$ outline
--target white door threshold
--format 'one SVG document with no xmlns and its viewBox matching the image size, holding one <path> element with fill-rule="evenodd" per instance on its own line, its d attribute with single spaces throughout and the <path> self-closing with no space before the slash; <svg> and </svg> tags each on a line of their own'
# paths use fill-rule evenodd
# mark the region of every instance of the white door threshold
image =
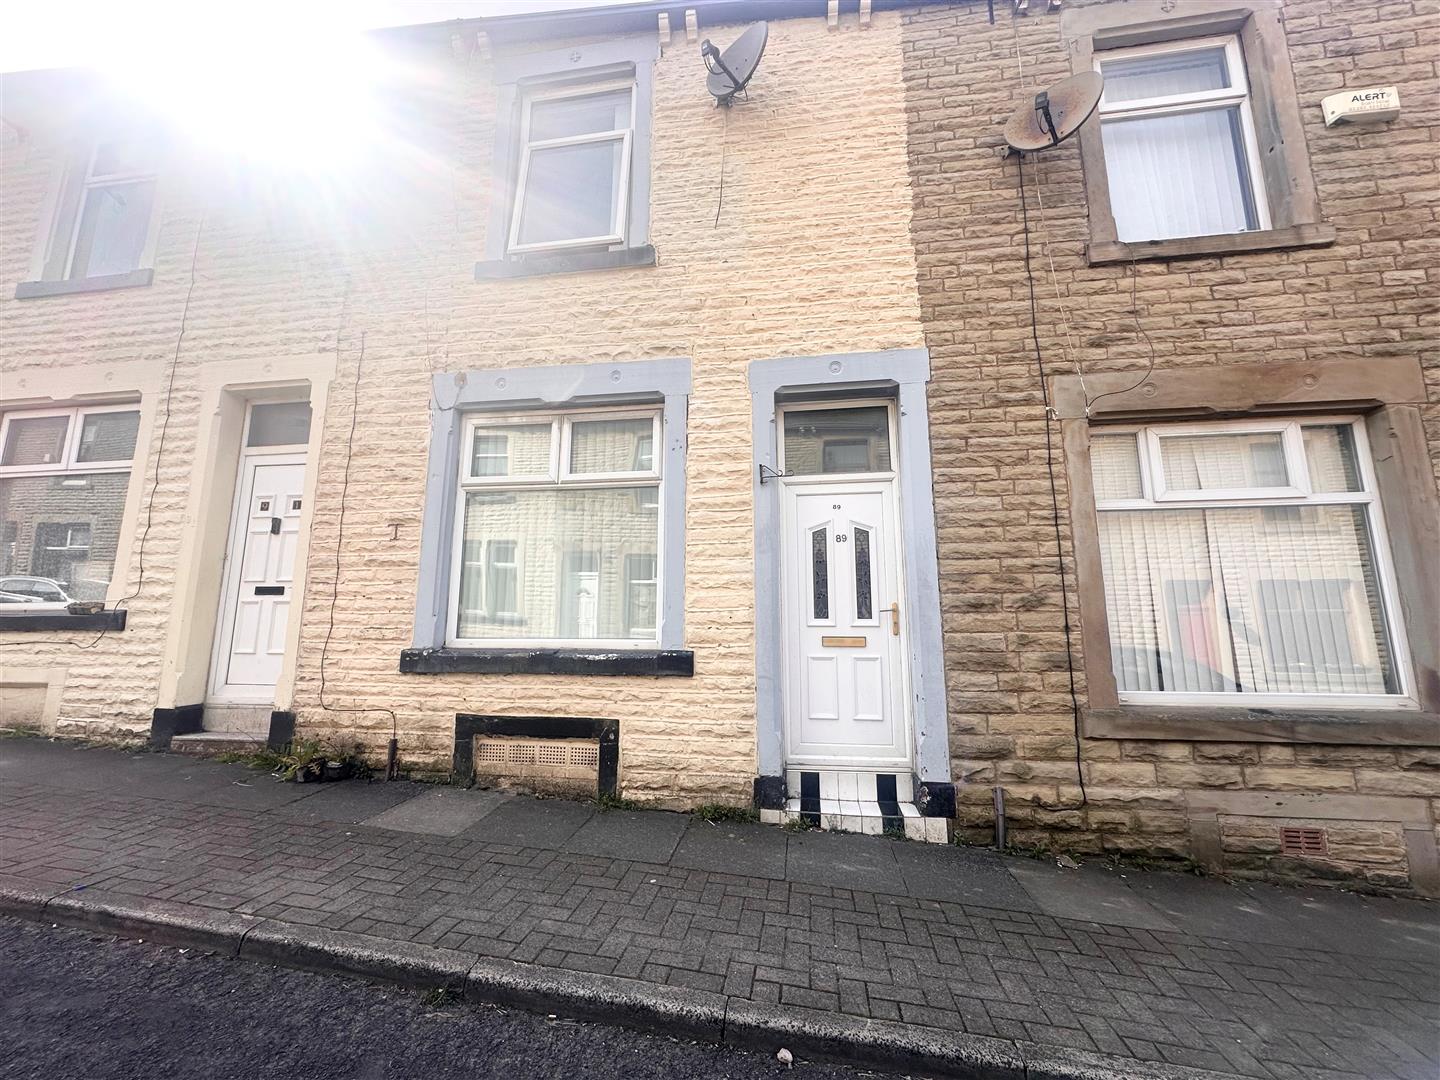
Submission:
<svg viewBox="0 0 1440 1080">
<path fill-rule="evenodd" d="M 817 828 L 826 831 L 857 833 L 867 835 L 903 835 L 906 839 L 932 843 L 949 843 L 947 819 L 922 817 L 912 802 L 898 802 L 899 817 L 886 815 L 878 802 L 829 799 L 821 799 L 816 810 L 802 809 L 802 799 L 790 798 L 783 810 L 760 810 L 761 822 Z"/>
</svg>

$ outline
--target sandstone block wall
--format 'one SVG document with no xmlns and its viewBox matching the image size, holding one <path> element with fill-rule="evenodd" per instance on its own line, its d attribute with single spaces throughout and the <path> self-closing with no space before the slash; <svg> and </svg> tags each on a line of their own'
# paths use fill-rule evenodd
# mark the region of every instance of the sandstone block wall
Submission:
<svg viewBox="0 0 1440 1080">
<path fill-rule="evenodd" d="M 1006 788 L 1014 839 L 1082 850 L 1190 856 L 1185 792 L 1206 789 L 1416 796 L 1440 807 L 1440 772 L 1435 749 L 1085 739 L 1079 749 L 1090 804 L 1081 806 L 1046 458 L 1045 417 L 1033 348 L 1016 162 L 1000 156 L 1003 121 L 1028 92 L 1072 74 L 1058 14 L 1013 18 L 1002 4 L 990 26 L 984 3 L 922 7 L 903 18 L 920 301 L 934 370 L 931 417 L 951 730 L 962 830 L 976 840 L 990 836 L 992 786 Z M 1440 153 L 1440 6 L 1430 0 L 1383 4 L 1286 0 L 1283 15 L 1323 217 L 1339 231 L 1333 247 L 1093 266 L 1086 264 L 1087 206 L 1079 150 L 1075 141 L 1026 160 L 1041 339 L 1049 375 L 1144 369 L 1152 342 L 1158 369 L 1207 369 L 1229 364 L 1381 357 L 1412 357 L 1423 367 L 1430 395 L 1425 412 L 1433 468 L 1440 476 L 1440 358 L 1436 329 L 1440 292 L 1436 231 Z M 1401 120 L 1385 128 L 1324 129 L 1318 99 L 1345 87 L 1397 84 L 1405 107 Z M 1068 501 L 1057 427 L 1054 431 L 1072 624 L 1079 628 Z M 1389 855 L 1375 863 L 1376 880 L 1398 883 Z M 1356 857 L 1349 868 L 1367 878 L 1372 864 Z M 1269 856 L 1251 852 L 1243 860 L 1252 869 Z M 1309 871 L 1267 860 L 1269 870 Z M 1086 644 L 1076 636 L 1077 669 Z"/>
</svg>

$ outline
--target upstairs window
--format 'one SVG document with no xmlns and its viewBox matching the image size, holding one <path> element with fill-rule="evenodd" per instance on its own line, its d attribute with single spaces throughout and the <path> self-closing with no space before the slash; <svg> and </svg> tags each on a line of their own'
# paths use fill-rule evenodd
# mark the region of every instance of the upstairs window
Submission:
<svg viewBox="0 0 1440 1080">
<path fill-rule="evenodd" d="M 105 601 L 113 573 L 139 425 L 139 411 L 136 405 L 6 412 L 0 420 L 0 578 L 0 612 L 36 607 L 60 608 L 72 601 Z"/>
<path fill-rule="evenodd" d="M 1239 39 L 1231 35 L 1104 51 L 1096 54 L 1096 67 L 1106 79 L 1099 111 L 1110 204 L 1119 241 L 1136 242 L 1247 232 L 1271 228 L 1261 171 L 1247 77 Z"/>
<path fill-rule="evenodd" d="M 153 147 L 134 140 L 102 142 L 93 147 L 80 188 L 65 277 L 71 280 L 129 273 L 141 267 L 148 241 L 156 182 Z"/>
<path fill-rule="evenodd" d="M 630 83 L 531 90 L 523 96 L 518 177 L 507 250 L 513 253 L 618 245 L 625 241 L 630 195 L 632 143 L 635 126 L 635 86 Z"/>
<path fill-rule="evenodd" d="M 1408 676 L 1381 515 L 1362 425 L 1352 417 L 1097 429 L 1091 436 L 1091 455 L 1113 669 L 1121 702 L 1314 706 L 1404 705 Z"/>
</svg>

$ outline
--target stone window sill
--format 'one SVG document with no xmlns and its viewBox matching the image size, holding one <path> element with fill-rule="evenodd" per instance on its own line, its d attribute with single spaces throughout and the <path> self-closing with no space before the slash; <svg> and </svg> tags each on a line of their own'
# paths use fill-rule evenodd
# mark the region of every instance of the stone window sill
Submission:
<svg viewBox="0 0 1440 1080">
<path fill-rule="evenodd" d="M 52 296 L 81 294 L 128 288 L 149 286 L 153 280 L 153 269 L 145 268 L 125 273 L 70 280 L 46 280 L 21 282 L 16 285 L 15 299 L 28 299 Z"/>
<path fill-rule="evenodd" d="M 8 613 L 0 614 L 0 632 L 45 631 L 119 631 L 126 627 L 127 609 L 112 609 L 93 614 L 73 614 L 62 611 L 41 611 Z"/>
<path fill-rule="evenodd" d="M 1182 238 L 1144 242 L 1093 241 L 1087 245 L 1087 260 L 1090 265 L 1100 265 L 1157 259 L 1179 258 L 1256 252 L 1280 249 L 1329 246 L 1336 240 L 1336 230 L 1331 224 L 1317 223 L 1253 232 Z"/>
<path fill-rule="evenodd" d="M 1440 746 L 1440 713 L 1412 710 L 1304 710 L 1290 709 L 1125 706 L 1085 711 L 1081 719 L 1084 737 L 1102 739 L 1204 741 L 1386 746 Z"/>
<path fill-rule="evenodd" d="M 483 261 L 476 264 L 475 275 L 477 281 L 498 280 L 624 268 L 655 266 L 657 253 L 651 244 L 616 250 L 550 254 L 537 254 L 508 259 Z"/>
<path fill-rule="evenodd" d="M 428 674 L 462 673 L 469 674 L 550 674 L 616 676 L 692 677 L 694 673 L 694 652 L 689 650 L 592 650 L 545 648 L 529 649 L 498 648 L 434 648 L 403 650 L 398 670 L 405 673 Z"/>
</svg>

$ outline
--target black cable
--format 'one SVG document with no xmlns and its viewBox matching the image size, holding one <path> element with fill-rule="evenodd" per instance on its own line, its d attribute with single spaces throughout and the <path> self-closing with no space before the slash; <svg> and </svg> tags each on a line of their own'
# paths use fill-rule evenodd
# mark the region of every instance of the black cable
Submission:
<svg viewBox="0 0 1440 1080">
<path fill-rule="evenodd" d="M 392 721 L 392 749 L 387 768 L 387 778 L 394 779 L 395 765 L 393 746 L 398 741 L 398 719 L 394 711 L 386 707 L 335 707 L 325 704 L 326 682 L 325 666 L 335 624 L 335 614 L 338 597 L 347 498 L 354 441 L 357 426 L 359 391 L 365 351 L 365 332 L 362 330 L 352 393 L 351 414 L 339 500 L 339 516 L 335 551 L 334 572 L 328 615 L 328 624 L 319 660 L 319 703 L 322 711 L 347 714 L 386 713 Z M 341 352 L 340 340 L 337 334 L 337 363 Z"/>
<path fill-rule="evenodd" d="M 712 228 L 717 228 L 720 218 L 723 201 L 725 178 L 725 168 L 726 146 L 728 139 L 728 124 L 729 106 L 726 105 L 724 115 L 724 123 L 722 129 L 722 139 L 719 172 L 719 184 L 716 210 Z"/>
<path fill-rule="evenodd" d="M 1132 315 L 1137 333 L 1143 337 L 1146 343 L 1149 355 L 1149 363 L 1143 376 L 1133 384 L 1122 389 L 1103 393 L 1092 399 L 1087 399 L 1085 405 L 1087 416 L 1095 403 L 1107 397 L 1130 393 L 1143 385 L 1152 377 L 1156 364 L 1156 355 L 1152 339 L 1139 319 L 1138 310 L 1138 295 L 1137 284 L 1138 272 L 1133 255 L 1129 262 L 1132 298 Z"/>
<path fill-rule="evenodd" d="M 1027 279 L 1032 334 L 1045 414 L 1045 444 L 1057 560 L 1060 583 L 1069 687 L 1075 744 L 1075 762 L 1081 797 L 1080 802 L 1073 806 L 1041 807 L 1055 812 L 1078 809 L 1088 804 L 1081 752 L 1080 707 L 1076 685 L 1075 665 L 1061 520 L 1054 460 L 1052 424 L 1055 418 L 1049 395 L 1041 344 L 1038 332 L 1038 312 L 1031 256 L 1030 230 L 1023 167 L 1023 153 L 1017 157 L 1019 164 L 1019 182 L 1024 240 L 1024 263 Z"/>
<path fill-rule="evenodd" d="M 176 344 L 168 377 L 164 400 L 159 442 L 156 449 L 153 478 L 147 501 L 145 524 L 139 539 L 137 551 L 138 566 L 137 581 L 134 591 L 115 602 L 114 610 L 121 610 L 132 600 L 138 597 L 143 589 L 145 574 L 144 551 L 153 520 L 153 505 L 160 481 L 160 473 L 172 410 L 173 390 L 197 276 L 198 251 L 206 218 L 203 213 L 198 224 L 192 251 L 188 285 L 182 309 Z M 95 648 L 111 632 L 108 626 L 100 631 L 94 639 L 85 644 L 63 639 L 31 639 L 9 642 L 0 642 L 0 647 L 29 647 L 45 645 L 62 645 L 84 651 Z"/>
</svg>

